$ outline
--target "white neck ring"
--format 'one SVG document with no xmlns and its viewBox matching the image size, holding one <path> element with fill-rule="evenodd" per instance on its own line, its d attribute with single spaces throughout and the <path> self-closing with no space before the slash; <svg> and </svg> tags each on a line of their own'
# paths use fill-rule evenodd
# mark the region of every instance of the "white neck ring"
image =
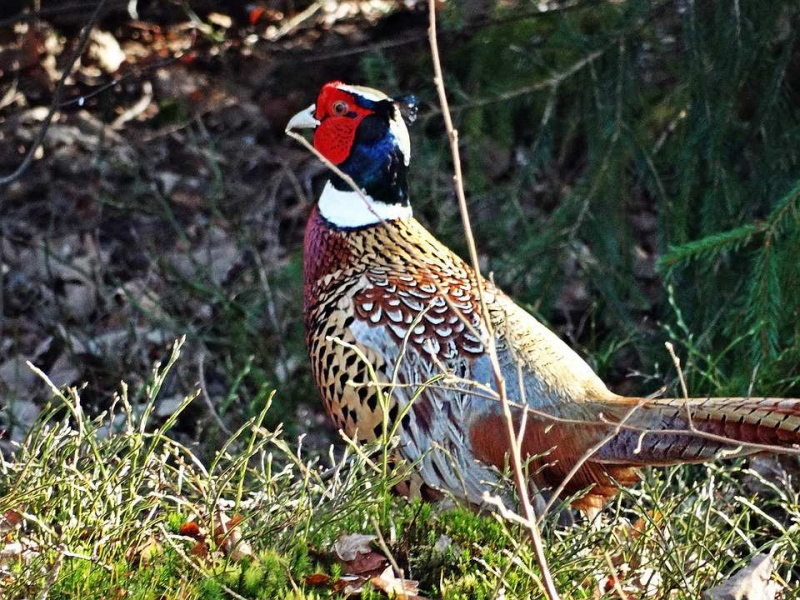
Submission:
<svg viewBox="0 0 800 600">
<path fill-rule="evenodd" d="M 342 191 L 335 188 L 331 181 L 327 182 L 319 200 L 319 211 L 322 217 L 338 227 L 345 228 L 356 228 L 376 224 L 383 221 L 412 218 L 412 210 L 410 206 L 398 203 L 390 204 L 375 200 L 365 193 L 360 194 L 354 191 Z"/>
</svg>

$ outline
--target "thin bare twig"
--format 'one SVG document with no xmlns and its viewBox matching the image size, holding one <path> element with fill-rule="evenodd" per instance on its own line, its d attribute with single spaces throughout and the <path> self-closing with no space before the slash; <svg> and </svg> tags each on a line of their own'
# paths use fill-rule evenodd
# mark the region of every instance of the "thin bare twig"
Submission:
<svg viewBox="0 0 800 600">
<path fill-rule="evenodd" d="M 322 3 L 318 1 L 313 3 L 307 8 L 289 19 L 276 31 L 267 31 L 264 36 L 269 42 L 274 42 L 284 37 L 296 29 L 305 21 L 311 18 L 317 12 L 322 9 Z"/>
<path fill-rule="evenodd" d="M 366 194 L 351 177 L 340 169 L 310 143 L 301 135 L 293 131 L 286 129 L 285 134 L 296 140 L 318 158 L 327 167 L 346 182 L 359 196 L 364 202 L 369 211 L 381 222 L 385 220 L 374 210 Z"/>
<path fill-rule="evenodd" d="M 401 580 L 405 578 L 405 574 L 403 568 L 402 570 L 390 550 L 382 534 L 379 523 L 376 517 L 374 515 L 369 518 L 376 534 L 376 542 L 380 549 L 384 554 L 394 570 L 396 574 Z"/>
<path fill-rule="evenodd" d="M 672 359 L 673 363 L 677 370 L 681 387 L 682 392 L 685 399 L 689 399 L 688 389 L 683 373 L 680 363 L 680 360 L 677 356 L 674 349 L 674 345 L 670 342 L 665 342 L 665 346 Z"/>
<path fill-rule="evenodd" d="M 517 23 L 522 20 L 544 18 L 571 11 L 586 8 L 592 8 L 594 0 L 571 0 L 557 5 L 550 5 L 542 10 L 541 4 L 529 10 L 516 10 L 507 16 L 486 18 L 477 20 L 464 25 L 458 29 L 442 32 L 441 35 L 454 43 L 478 32 L 513 22 Z M 351 56 L 367 54 L 413 44 L 428 40 L 428 34 L 411 33 L 403 36 L 366 45 L 329 52 L 319 52 L 317 48 L 310 55 L 300 59 L 292 58 L 292 64 L 320 62 L 333 60 Z"/>
<path fill-rule="evenodd" d="M 442 113 L 449 139 L 455 170 L 454 181 L 461 217 L 473 268 L 475 272 L 479 302 L 486 329 L 486 346 L 496 384 L 500 397 L 503 415 L 507 424 L 514 477 L 527 529 L 530 535 L 535 555 L 541 570 L 546 593 L 551 600 L 557 600 L 559 595 L 548 566 L 541 535 L 530 499 L 524 474 L 519 441 L 516 434 L 513 418 L 507 397 L 505 381 L 500 368 L 490 317 L 484 295 L 484 282 L 480 272 L 476 246 L 470 223 L 463 183 L 457 131 L 453 125 L 445 89 L 436 33 L 436 11 L 435 0 L 429 0 L 429 39 L 435 76 L 434 81 L 439 97 Z"/>
<path fill-rule="evenodd" d="M 17 14 L 0 20 L 0 29 L 11 27 L 16 24 L 45 19 L 52 21 L 66 14 L 70 21 L 78 18 L 96 7 L 96 3 L 92 1 L 82 2 L 71 2 L 47 3 L 54 5 L 41 7 L 38 4 L 30 9 L 22 9 Z M 129 0 L 111 0 L 108 7 L 110 11 L 119 10 L 129 2 Z"/>
<path fill-rule="evenodd" d="M 553 490 L 552 495 L 546 504 L 541 516 L 539 518 L 540 522 L 549 511 L 565 489 L 568 484 L 587 461 L 607 443 L 615 437 L 624 427 L 626 422 L 641 405 L 638 403 L 631 406 L 630 410 L 626 413 L 614 429 L 609 432 L 606 436 L 588 449 L 572 467 L 563 479 L 559 486 Z M 594 517 L 593 513 L 590 518 Z"/>
<path fill-rule="evenodd" d="M 689 399 L 688 389 L 680 363 L 680 359 L 676 355 L 673 344 L 670 342 L 665 342 L 665 346 L 672 359 L 674 365 L 677 371 L 684 399 Z M 692 418 L 691 408 L 688 402 L 686 404 L 686 414 L 690 430 L 694 430 L 695 428 Z"/>
<path fill-rule="evenodd" d="M 59 552 L 56 556 L 55 562 L 50 569 L 50 573 L 37 599 L 38 600 L 46 600 L 53 586 L 54 586 L 60 575 L 64 559 L 64 552 Z"/>
</svg>

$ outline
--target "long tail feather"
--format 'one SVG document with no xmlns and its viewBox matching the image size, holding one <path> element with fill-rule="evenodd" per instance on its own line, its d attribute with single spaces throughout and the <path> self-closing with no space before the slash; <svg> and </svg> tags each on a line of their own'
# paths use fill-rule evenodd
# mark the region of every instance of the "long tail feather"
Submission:
<svg viewBox="0 0 800 600">
<path fill-rule="evenodd" d="M 628 399 L 624 402 L 607 404 L 606 418 L 618 424 L 619 432 L 600 448 L 592 460 L 599 462 L 634 465 L 664 465 L 685 462 L 700 462 L 722 454 L 750 454 L 763 451 L 782 452 L 800 452 L 800 400 L 776 398 L 697 398 L 688 400 L 678 399 Z"/>
</svg>

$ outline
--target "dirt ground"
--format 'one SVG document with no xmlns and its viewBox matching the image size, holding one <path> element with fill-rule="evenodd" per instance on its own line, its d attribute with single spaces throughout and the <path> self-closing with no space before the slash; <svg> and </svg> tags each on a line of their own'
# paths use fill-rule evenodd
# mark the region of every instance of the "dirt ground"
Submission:
<svg viewBox="0 0 800 600">
<path fill-rule="evenodd" d="M 392 55 L 425 50 L 425 12 L 387 1 L 314 3 L 310 5 L 192 2 L 192 13 L 176 5 L 140 2 L 133 16 L 125 2 L 108 2 L 108 11 L 94 27 L 85 48 L 79 49 L 79 29 L 90 19 L 93 6 L 42 3 L 41 19 L 6 5 L 0 23 L 0 176 L 9 175 L 21 162 L 43 126 L 64 69 L 75 52 L 82 50 L 64 86 L 58 109 L 28 171 L 0 190 L 0 396 L 3 443 L 20 440 L 51 396 L 47 385 L 25 365 L 30 360 L 58 387 L 80 386 L 82 403 L 92 414 L 105 409 L 124 380 L 138 403 L 154 361 L 166 359 L 173 339 L 185 334 L 188 340 L 182 359 L 160 395 L 158 416 L 167 416 L 183 396 L 200 386 L 203 392 L 181 426 L 193 440 L 210 435 L 207 424 L 225 431 L 254 410 L 261 389 L 289 387 L 275 421 L 299 421 L 298 429 L 323 432 L 321 444 L 331 436 L 308 383 L 299 319 L 299 255 L 305 218 L 314 196 L 312 180 L 323 169 L 282 132 L 292 113 L 309 104 L 322 82 L 360 77 L 359 62 L 364 53 L 381 49 Z"/>
</svg>

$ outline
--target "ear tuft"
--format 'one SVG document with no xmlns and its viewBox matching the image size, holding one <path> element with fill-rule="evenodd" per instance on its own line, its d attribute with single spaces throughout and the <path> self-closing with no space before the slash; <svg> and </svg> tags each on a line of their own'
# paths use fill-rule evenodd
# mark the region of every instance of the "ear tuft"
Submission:
<svg viewBox="0 0 800 600">
<path fill-rule="evenodd" d="M 416 96 L 410 94 L 403 96 L 394 99 L 394 104 L 398 109 L 405 123 L 410 126 L 416 119 L 417 117 L 419 102 Z"/>
</svg>

